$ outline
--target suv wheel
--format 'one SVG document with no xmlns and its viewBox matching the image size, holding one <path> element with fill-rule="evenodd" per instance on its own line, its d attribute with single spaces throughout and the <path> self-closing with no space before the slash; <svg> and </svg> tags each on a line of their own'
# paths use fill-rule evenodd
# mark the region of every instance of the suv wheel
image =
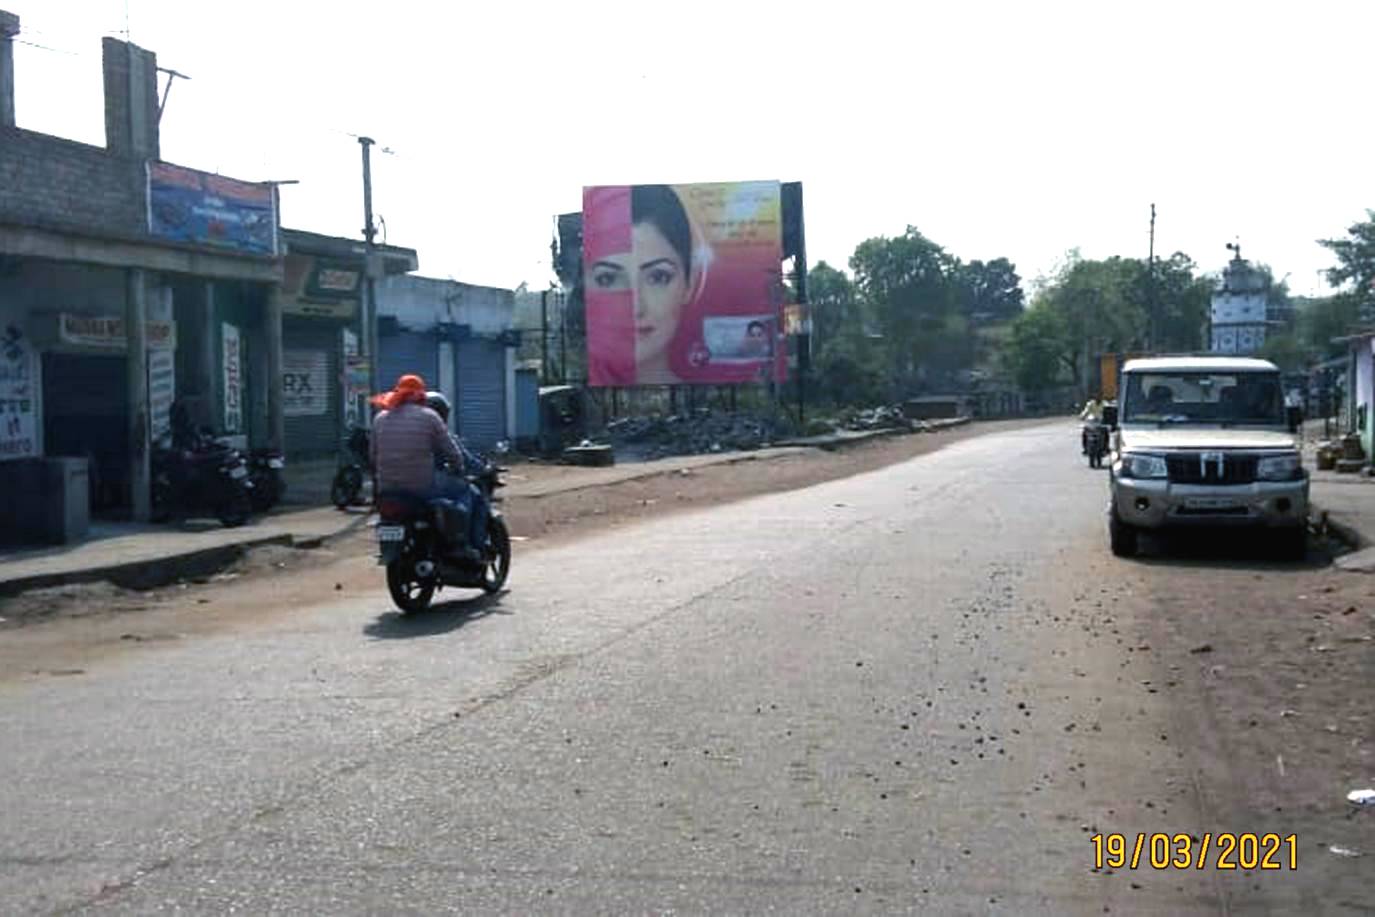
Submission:
<svg viewBox="0 0 1375 917">
<path fill-rule="evenodd" d="M 1110 512 L 1109 529 L 1111 550 L 1114 555 L 1120 557 L 1132 557 L 1136 555 L 1138 548 L 1138 532 L 1136 528 L 1121 521 L 1114 510 Z"/>
<path fill-rule="evenodd" d="M 1277 546 L 1278 551 L 1283 559 L 1298 562 L 1306 561 L 1307 553 L 1307 533 L 1306 526 L 1301 525 L 1294 528 L 1283 530 L 1279 535 Z"/>
</svg>

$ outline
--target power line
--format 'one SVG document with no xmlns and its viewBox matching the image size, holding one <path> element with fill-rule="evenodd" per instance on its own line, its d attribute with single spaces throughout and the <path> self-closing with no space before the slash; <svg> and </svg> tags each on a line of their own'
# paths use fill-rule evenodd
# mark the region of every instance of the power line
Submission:
<svg viewBox="0 0 1375 917">
<path fill-rule="evenodd" d="M 15 38 L 11 40 L 16 44 L 22 45 L 45 51 L 76 57 L 89 57 L 92 55 L 52 47 L 22 39 Z"/>
</svg>

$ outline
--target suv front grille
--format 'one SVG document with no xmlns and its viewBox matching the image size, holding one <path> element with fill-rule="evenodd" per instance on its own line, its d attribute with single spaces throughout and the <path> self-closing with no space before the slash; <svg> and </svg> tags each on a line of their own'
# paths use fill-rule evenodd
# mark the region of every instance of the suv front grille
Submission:
<svg viewBox="0 0 1375 917">
<path fill-rule="evenodd" d="M 1213 453 L 1193 453 L 1167 456 L 1166 460 L 1169 479 L 1173 483 L 1200 484 L 1242 485 L 1253 483 L 1257 475 L 1258 458 L 1224 453 L 1220 470 Z"/>
</svg>

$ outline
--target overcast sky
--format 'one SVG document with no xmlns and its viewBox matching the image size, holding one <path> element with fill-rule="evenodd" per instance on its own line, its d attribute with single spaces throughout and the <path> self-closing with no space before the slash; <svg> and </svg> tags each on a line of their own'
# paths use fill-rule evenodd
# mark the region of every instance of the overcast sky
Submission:
<svg viewBox="0 0 1375 917">
<path fill-rule="evenodd" d="M 126 31 L 165 66 L 193 77 L 173 86 L 161 127 L 163 159 L 246 179 L 300 179 L 283 192 L 283 224 L 338 235 L 357 235 L 363 223 L 358 133 L 395 152 L 374 157 L 374 203 L 392 243 L 418 248 L 422 274 L 502 286 L 547 286 L 553 214 L 579 209 L 582 185 L 779 178 L 805 182 L 809 259 L 845 265 L 857 242 L 914 226 L 963 260 L 1009 257 L 1026 279 L 1051 271 L 1071 247 L 1090 257 L 1147 254 L 1150 203 L 1158 205 L 1156 253 L 1187 252 L 1206 270 L 1220 269 L 1236 236 L 1248 257 L 1271 264 L 1299 294 L 1324 291 L 1318 272 L 1332 261 L 1314 239 L 1339 235 L 1375 204 L 1375 128 L 1368 101 L 1375 3 L 1147 2 L 869 3 L 727 2 L 350 2 L 123 0 L 0 0 L 23 21 L 15 58 L 19 126 L 103 144 L 99 38 Z"/>
</svg>

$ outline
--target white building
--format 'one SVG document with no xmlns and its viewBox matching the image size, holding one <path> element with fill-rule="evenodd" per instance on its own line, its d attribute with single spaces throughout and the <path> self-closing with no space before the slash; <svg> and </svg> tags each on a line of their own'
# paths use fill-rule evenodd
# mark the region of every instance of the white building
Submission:
<svg viewBox="0 0 1375 917">
<path fill-rule="evenodd" d="M 1267 307 L 1269 280 L 1265 274 L 1240 257 L 1240 246 L 1229 246 L 1237 253 L 1223 273 L 1222 281 L 1212 297 L 1210 320 L 1210 350 L 1219 354 L 1253 355 L 1259 351 L 1265 342 L 1268 323 Z"/>
<path fill-rule="evenodd" d="M 379 385 L 386 389 L 403 373 L 419 373 L 433 389 L 443 392 L 455 406 L 449 422 L 469 445 L 486 452 L 498 441 L 516 436 L 516 403 L 515 366 L 519 335 L 513 327 L 514 299 L 513 291 L 409 275 L 391 277 L 378 284 Z"/>
</svg>

